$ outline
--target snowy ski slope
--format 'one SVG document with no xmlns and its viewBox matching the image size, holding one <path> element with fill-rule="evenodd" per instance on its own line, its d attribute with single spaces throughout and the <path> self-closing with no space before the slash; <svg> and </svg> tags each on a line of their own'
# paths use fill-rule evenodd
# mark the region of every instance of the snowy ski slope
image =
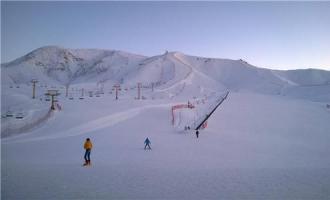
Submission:
<svg viewBox="0 0 330 200">
<path fill-rule="evenodd" d="M 147 57 L 117 51 L 99 50 L 78 50 L 55 47 L 44 47 L 12 62 L 2 65 L 1 104 L 1 175 L 2 199 L 330 199 L 330 158 L 330 109 L 326 107 L 330 100 L 330 72 L 317 70 L 275 71 L 255 67 L 241 60 L 213 59 L 188 56 L 178 52 L 168 52 L 160 56 Z M 208 121 L 208 127 L 200 131 L 200 138 L 196 138 L 193 130 L 183 130 L 184 125 L 192 125 L 208 113 L 217 101 L 229 89 L 230 94 Z M 44 93 L 49 89 L 58 89 L 61 94 L 57 99 L 61 108 L 48 115 L 50 102 L 45 100 Z M 83 167 L 83 143 L 88 136 L 94 144 L 91 156 L 93 167 Z M 180 109 L 175 113 L 176 121 L 172 126 L 171 106 L 189 102 L 194 105 L 194 109 Z M 31 98 L 32 87 L 29 82 L 33 78 L 38 78 L 36 99 Z M 143 142 L 146 137 L 150 138 L 152 150 L 145 151 Z M 111 86 L 120 83 L 119 100 L 115 100 L 115 92 Z M 143 98 L 137 101 L 137 81 L 142 83 L 141 93 Z M 65 85 L 69 86 L 69 96 L 65 97 Z M 14 113 L 13 117 L 4 116 L 8 110 Z M 23 113 L 24 119 L 14 118 L 19 113 Z M 84 99 L 80 99 L 83 87 L 85 92 Z"/>
</svg>

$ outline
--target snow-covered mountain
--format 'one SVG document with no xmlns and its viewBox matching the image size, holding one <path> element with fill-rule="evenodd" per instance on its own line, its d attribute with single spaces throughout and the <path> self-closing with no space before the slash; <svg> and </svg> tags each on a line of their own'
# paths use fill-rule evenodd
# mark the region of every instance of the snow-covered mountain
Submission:
<svg viewBox="0 0 330 200">
<path fill-rule="evenodd" d="M 1 68 L 2 74 L 2 84 L 25 84 L 30 82 L 34 78 L 44 83 L 53 84 L 68 85 L 86 83 L 107 83 L 112 84 L 117 83 L 135 85 L 138 81 L 147 85 L 154 84 L 158 87 L 158 91 L 161 91 L 180 88 L 187 92 L 196 91 L 195 88 L 204 89 L 218 90 L 249 91 L 267 94 L 278 94 L 318 100 L 329 100 L 330 98 L 327 94 L 330 88 L 330 71 L 312 69 L 283 71 L 260 68 L 254 66 L 242 60 L 217 59 L 213 58 L 205 58 L 194 56 L 190 56 L 177 52 L 166 52 L 166 54 L 149 57 L 137 55 L 120 51 L 91 49 L 69 49 L 53 46 L 47 46 L 35 50 L 28 54 L 9 63 L 2 64 Z M 318 90 L 315 95 L 313 91 Z"/>
<path fill-rule="evenodd" d="M 312 69 L 284 71 L 264 69 L 253 66 L 242 60 L 214 59 L 190 56 L 177 52 L 167 52 L 161 55 L 149 57 L 111 50 L 78 50 L 55 47 L 43 47 L 1 67 L 1 198 L 6 199 L 291 199 L 329 199 L 330 171 L 330 134 L 330 72 Z M 92 166 L 82 168 L 84 152 L 83 142 L 90 137 L 94 145 L 91 156 Z M 229 95 L 202 127 L 198 140 L 194 130 L 223 98 L 228 89 Z M 44 95 L 50 89 L 56 89 L 62 94 L 56 97 L 55 110 L 50 109 L 50 99 Z M 38 79 L 36 86 L 36 98 L 32 98 L 31 79 Z M 143 140 L 150 138 L 152 150 L 144 150 Z M 121 89 L 116 100 L 112 84 L 119 84 Z"/>
<path fill-rule="evenodd" d="M 132 65 L 135 65 L 145 57 L 126 53 L 120 51 L 85 49 L 80 50 L 68 49 L 52 46 L 47 46 L 35 50 L 28 54 L 9 63 L 2 65 L 2 79 L 6 82 L 13 84 L 21 84 L 30 82 L 30 78 L 36 78 L 43 82 L 50 83 L 55 83 L 65 85 L 80 82 L 94 80 L 102 81 L 108 79 L 117 80 L 120 75 L 122 68 L 126 68 Z"/>
</svg>

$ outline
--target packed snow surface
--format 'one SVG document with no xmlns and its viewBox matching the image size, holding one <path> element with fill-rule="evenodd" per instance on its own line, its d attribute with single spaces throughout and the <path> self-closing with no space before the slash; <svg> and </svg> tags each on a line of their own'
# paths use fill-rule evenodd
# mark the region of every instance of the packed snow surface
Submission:
<svg viewBox="0 0 330 200">
<path fill-rule="evenodd" d="M 100 50 L 78 50 L 53 47 L 44 47 L 1 67 L 2 72 L 1 97 L 1 195 L 2 199 L 276 199 L 330 199 L 330 193 L 330 122 L 330 72 L 317 70 L 280 71 L 257 68 L 241 60 L 213 59 L 188 56 L 178 52 L 168 52 L 162 55 L 150 57 L 141 56 L 118 51 Z M 194 129 L 228 91 L 229 95 L 209 119 L 206 128 L 201 130 L 197 139 Z M 91 157 L 92 167 L 83 167 L 84 144 L 85 138 L 91 138 L 93 145 Z M 45 95 L 48 89 L 57 89 L 60 93 L 55 111 L 49 111 L 50 103 Z M 34 78 L 38 79 L 35 99 L 31 99 L 32 87 L 30 81 Z M 185 105 L 189 102 L 194 107 L 178 109 L 172 113 L 172 106 Z M 144 139 L 150 138 L 152 150 L 144 150 Z M 120 84 L 117 101 L 113 84 Z M 139 99 L 137 82 L 141 82 Z M 191 130 L 184 130 L 188 125 Z"/>
<path fill-rule="evenodd" d="M 169 104 L 161 100 L 148 100 L 128 103 L 126 100 L 118 101 L 104 97 L 93 102 L 89 100 L 78 102 L 67 101 L 62 111 L 56 112 L 46 125 L 26 134 L 2 140 L 2 196 L 6 199 L 55 199 L 164 198 L 195 199 L 208 198 L 217 199 L 221 198 L 266 199 L 329 199 L 330 173 L 330 160 L 328 156 L 330 152 L 330 122 L 330 112 L 324 109 L 320 104 L 297 100 L 289 100 L 277 97 L 247 93 L 232 93 L 208 122 L 208 128 L 201 131 L 200 138 L 196 138 L 192 131 L 178 132 L 170 126 Z M 91 137 L 94 146 L 92 153 L 92 167 L 82 167 L 83 159 L 83 143 L 86 137 Z M 143 142 L 146 137 L 150 137 L 152 150 L 144 150 Z"/>
</svg>

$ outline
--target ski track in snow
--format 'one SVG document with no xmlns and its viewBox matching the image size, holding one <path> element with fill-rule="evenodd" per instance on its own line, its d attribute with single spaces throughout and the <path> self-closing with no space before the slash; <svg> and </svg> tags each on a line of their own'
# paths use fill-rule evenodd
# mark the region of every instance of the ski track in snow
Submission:
<svg viewBox="0 0 330 200">
<path fill-rule="evenodd" d="M 22 139 L 22 140 L 15 138 L 16 140 L 12 141 L 11 138 L 5 139 L 3 141 L 8 144 L 29 142 L 54 139 L 59 139 L 69 137 L 76 136 L 84 134 L 89 133 L 102 129 L 113 126 L 119 123 L 127 120 L 136 116 L 142 112 L 148 109 L 157 108 L 168 107 L 174 104 L 170 103 L 169 104 L 149 105 L 141 107 L 135 108 L 130 109 L 125 111 L 115 113 L 108 116 L 97 119 L 84 124 L 79 126 L 77 126 L 68 130 L 55 135 L 40 137 L 33 138 L 29 139 Z"/>
<path fill-rule="evenodd" d="M 192 79 L 195 73 L 196 74 L 200 75 L 200 76 L 208 79 L 212 81 L 216 81 L 203 73 L 195 69 L 192 65 L 188 63 L 182 58 L 181 58 L 176 54 L 174 54 L 174 56 L 178 61 L 187 66 L 191 68 L 192 72 L 191 70 L 191 74 L 193 72 L 192 76 L 189 77 L 189 79 L 188 78 L 187 76 L 187 80 L 189 80 L 189 81 L 186 82 L 188 83 L 192 83 Z"/>
<path fill-rule="evenodd" d="M 194 71 L 192 66 L 190 65 L 188 65 L 181 61 L 180 57 L 179 59 L 174 53 L 174 57 L 181 63 L 189 68 L 189 72 L 185 75 L 185 77 L 168 87 L 163 89 L 155 89 L 156 92 L 162 92 L 167 91 L 178 86 L 179 85 L 183 84 L 184 83 L 188 83 L 190 82 L 191 84 L 192 80 L 193 76 L 194 76 L 193 71 Z"/>
<path fill-rule="evenodd" d="M 173 53 L 174 58 L 179 62 L 185 66 L 189 68 L 189 72 L 185 75 L 185 77 L 168 87 L 163 89 L 155 89 L 156 92 L 164 92 L 174 88 L 180 85 L 185 84 L 192 84 L 194 76 L 197 74 L 201 76 L 202 77 L 206 78 L 209 80 L 214 82 L 215 80 L 206 75 L 199 71 L 194 68 L 195 67 L 185 61 L 184 59 L 180 57 L 175 53 L 174 55 Z"/>
<path fill-rule="evenodd" d="M 298 84 L 284 77 L 273 71 L 270 71 L 274 76 L 278 78 L 284 82 L 285 82 L 292 86 L 298 86 Z"/>
</svg>

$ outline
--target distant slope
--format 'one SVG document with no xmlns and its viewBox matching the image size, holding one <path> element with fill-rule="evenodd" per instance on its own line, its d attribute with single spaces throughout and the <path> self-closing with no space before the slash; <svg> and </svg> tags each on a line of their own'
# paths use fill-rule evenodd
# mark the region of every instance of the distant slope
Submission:
<svg viewBox="0 0 330 200">
<path fill-rule="evenodd" d="M 330 73 L 329 71 L 314 69 L 302 69 L 300 70 L 286 70 L 288 71 L 273 70 L 274 72 L 290 81 L 295 83 L 296 85 L 305 86 L 327 85 L 329 85 L 330 83 Z"/>
</svg>

